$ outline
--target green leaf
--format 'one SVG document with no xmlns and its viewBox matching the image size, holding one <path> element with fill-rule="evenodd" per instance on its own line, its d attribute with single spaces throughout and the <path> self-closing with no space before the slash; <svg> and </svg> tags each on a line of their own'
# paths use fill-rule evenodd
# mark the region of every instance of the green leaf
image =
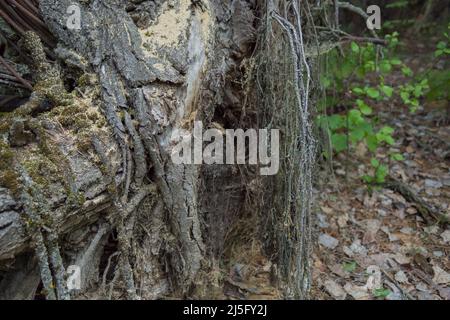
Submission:
<svg viewBox="0 0 450 320">
<path fill-rule="evenodd" d="M 378 140 L 375 135 L 370 135 L 366 137 L 366 140 L 369 151 L 374 152 L 375 152 L 378 147 L 379 143 Z"/>
<path fill-rule="evenodd" d="M 356 66 L 355 65 L 353 62 L 354 61 L 347 60 L 346 59 L 340 68 L 340 72 L 339 76 L 344 79 L 350 76 L 351 74 L 354 70 Z"/>
<path fill-rule="evenodd" d="M 352 92 L 358 95 L 360 95 L 364 93 L 364 90 L 362 88 L 356 87 L 352 89 Z"/>
<path fill-rule="evenodd" d="M 362 116 L 360 111 L 356 109 L 353 109 L 349 111 L 348 116 L 349 122 L 351 126 L 357 126 L 363 124 L 365 121 L 363 117 Z"/>
<path fill-rule="evenodd" d="M 342 128 L 345 126 L 345 120 L 343 116 L 339 115 L 333 115 L 328 117 L 328 123 L 330 130 L 334 131 L 335 130 Z"/>
<path fill-rule="evenodd" d="M 388 172 L 388 167 L 384 165 L 379 165 L 376 170 L 375 177 L 377 183 L 381 183 L 385 182 L 385 177 L 387 176 Z"/>
<path fill-rule="evenodd" d="M 405 66 L 403 66 L 401 70 L 404 75 L 409 77 L 413 76 L 413 72 L 409 67 Z"/>
<path fill-rule="evenodd" d="M 405 91 L 402 91 L 400 94 L 400 96 L 402 99 L 404 103 L 409 103 L 410 96 L 409 92 Z"/>
<path fill-rule="evenodd" d="M 443 55 L 444 51 L 445 50 L 436 50 L 435 53 L 435 57 L 439 57 L 439 56 Z"/>
<path fill-rule="evenodd" d="M 333 147 L 337 153 L 342 152 L 342 151 L 347 149 L 347 139 L 346 135 L 337 133 L 339 134 L 333 134 L 331 137 L 331 139 Z"/>
<path fill-rule="evenodd" d="M 395 143 L 395 141 L 392 136 L 388 135 L 389 134 L 384 134 L 380 132 L 376 134 L 376 139 L 377 137 L 378 142 L 385 142 L 390 145 L 394 145 Z"/>
<path fill-rule="evenodd" d="M 381 288 L 377 289 L 374 289 L 373 292 L 374 297 L 379 298 L 383 298 L 383 299 L 387 297 L 392 292 L 389 289 Z"/>
<path fill-rule="evenodd" d="M 422 96 L 422 87 L 419 85 L 417 85 L 414 90 L 414 95 L 417 99 L 418 98 Z"/>
<path fill-rule="evenodd" d="M 363 100 L 359 99 L 355 101 L 356 102 L 362 114 L 367 115 L 373 114 L 372 113 L 373 109 L 369 107 Z"/>
<path fill-rule="evenodd" d="M 355 143 L 360 141 L 364 138 L 366 133 L 364 127 L 362 126 L 360 126 L 350 131 L 350 135 L 349 136 L 352 143 Z"/>
<path fill-rule="evenodd" d="M 351 272 L 352 272 L 356 269 L 357 265 L 358 264 L 354 261 L 350 262 L 344 262 L 343 266 L 343 270 L 350 273 Z"/>
<path fill-rule="evenodd" d="M 394 91 L 392 87 L 385 85 L 381 85 L 380 88 L 383 93 L 388 97 L 392 97 L 393 91 Z"/>
<path fill-rule="evenodd" d="M 394 138 L 392 138 L 392 133 L 394 133 L 394 129 L 388 126 L 384 126 L 384 127 L 380 129 L 376 135 L 378 142 L 385 142 L 390 145 L 396 144 Z"/>
<path fill-rule="evenodd" d="M 403 161 L 404 159 L 403 155 L 398 153 L 394 154 L 392 154 L 391 157 L 392 160 L 397 161 Z"/>
<path fill-rule="evenodd" d="M 390 60 L 390 63 L 393 65 L 400 65 L 402 63 L 400 59 L 396 58 L 394 58 Z"/>
<path fill-rule="evenodd" d="M 369 61 L 364 64 L 364 69 L 365 67 L 366 71 L 375 71 L 375 62 L 373 61 Z"/>
<path fill-rule="evenodd" d="M 370 87 L 366 89 L 366 93 L 370 98 L 377 99 L 380 95 L 379 91 L 374 88 L 370 88 Z"/>
<path fill-rule="evenodd" d="M 371 161 L 371 165 L 375 168 L 379 167 L 380 163 L 376 158 L 372 158 Z"/>
<path fill-rule="evenodd" d="M 372 176 L 368 175 L 364 175 L 362 178 L 365 183 L 370 184 L 374 181 L 374 178 Z"/>
<path fill-rule="evenodd" d="M 360 110 L 364 115 L 368 115 L 372 114 L 373 109 L 368 106 L 369 105 L 363 104 L 364 105 L 360 106 Z"/>
<path fill-rule="evenodd" d="M 357 43 L 353 42 L 351 44 L 351 49 L 354 53 L 358 53 L 360 49 Z"/>
<path fill-rule="evenodd" d="M 382 61 L 380 64 L 380 70 L 384 73 L 388 73 L 392 70 L 392 66 L 390 62 L 388 61 Z"/>
<path fill-rule="evenodd" d="M 395 129 L 389 126 L 385 126 L 381 128 L 380 132 L 384 134 L 389 135 L 393 133 L 394 133 L 395 130 L 393 130 Z"/>
<path fill-rule="evenodd" d="M 437 48 L 440 49 L 445 49 L 447 46 L 446 42 L 442 41 L 441 41 L 437 44 Z"/>
</svg>

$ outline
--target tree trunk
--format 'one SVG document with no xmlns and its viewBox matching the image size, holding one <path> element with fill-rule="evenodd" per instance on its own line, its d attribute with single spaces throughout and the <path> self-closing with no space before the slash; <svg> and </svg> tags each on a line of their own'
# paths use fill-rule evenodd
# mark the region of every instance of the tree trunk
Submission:
<svg viewBox="0 0 450 320">
<path fill-rule="evenodd" d="M 308 103 L 310 74 L 302 42 L 289 47 L 290 30 L 285 22 L 276 23 L 271 12 L 284 8 L 302 20 L 303 14 L 287 8 L 284 1 L 212 0 L 90 0 L 39 0 L 39 6 L 42 18 L 58 43 L 54 51 L 57 61 L 49 62 L 35 34 L 28 33 L 23 36 L 23 44 L 30 56 L 35 74 L 34 92 L 28 103 L 3 118 L 1 127 L 0 206 L 0 298 L 33 298 L 42 291 L 48 298 L 69 298 L 63 271 L 73 265 L 81 267 L 81 289 L 71 293 L 72 297 L 88 297 L 88 288 L 97 288 L 96 294 L 102 298 L 155 299 L 165 297 L 211 297 L 212 275 L 216 260 L 223 258 L 226 235 L 245 217 L 255 222 L 252 237 L 265 244 L 265 252 L 279 268 L 280 288 L 288 298 L 306 298 L 309 282 L 311 179 L 314 144 L 310 130 Z M 202 121 L 204 127 L 218 126 L 227 128 L 252 127 L 283 128 L 281 173 L 273 177 L 260 177 L 254 169 L 244 166 L 175 165 L 171 159 L 174 146 L 173 134 L 181 129 L 192 130 L 195 121 Z M 80 9 L 81 29 L 68 28 L 68 8 L 73 5 Z M 302 21 L 293 21 L 295 36 L 302 35 Z M 285 77 L 293 77 L 283 88 L 279 82 Z M 272 92 L 264 98 L 261 89 Z"/>
</svg>

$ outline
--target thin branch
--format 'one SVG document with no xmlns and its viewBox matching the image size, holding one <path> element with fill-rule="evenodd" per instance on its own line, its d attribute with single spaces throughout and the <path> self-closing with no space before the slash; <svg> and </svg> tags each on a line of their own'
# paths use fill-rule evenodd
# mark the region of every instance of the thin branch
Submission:
<svg viewBox="0 0 450 320">
<path fill-rule="evenodd" d="M 377 37 L 376 38 L 372 37 L 367 37 L 355 36 L 348 33 L 342 30 L 338 29 L 332 29 L 325 27 L 318 26 L 315 28 L 322 30 L 328 31 L 332 33 L 340 40 L 344 39 L 345 40 L 349 40 L 359 42 L 366 42 L 373 43 L 378 45 L 382 45 L 384 46 L 388 44 L 388 41 Z M 340 36 L 336 35 L 336 32 L 337 33 L 344 35 L 340 37 Z"/>
<path fill-rule="evenodd" d="M 29 18 L 32 20 L 44 30 L 47 31 L 47 27 L 43 21 L 37 17 L 37 15 L 21 4 L 18 1 L 14 0 L 9 0 L 16 6 L 20 9 L 22 13 L 23 13 Z"/>
<path fill-rule="evenodd" d="M 28 7 L 28 9 L 32 10 L 36 15 L 39 15 L 39 12 L 38 5 L 31 2 L 32 1 L 26 0 L 22 0 L 23 4 Z"/>
<path fill-rule="evenodd" d="M 337 4 L 339 8 L 342 8 L 350 11 L 359 15 L 364 18 L 365 22 L 369 18 L 368 14 L 362 9 L 350 3 L 346 2 L 341 2 L 337 1 Z M 374 38 L 378 38 L 378 36 L 377 34 L 374 30 L 370 30 Z"/>
<path fill-rule="evenodd" d="M 29 82 L 22 78 L 20 74 L 13 68 L 12 68 L 2 56 L 0 56 L 0 64 L 1 64 L 12 74 L 28 89 L 32 92 L 33 88 L 31 84 Z"/>
</svg>

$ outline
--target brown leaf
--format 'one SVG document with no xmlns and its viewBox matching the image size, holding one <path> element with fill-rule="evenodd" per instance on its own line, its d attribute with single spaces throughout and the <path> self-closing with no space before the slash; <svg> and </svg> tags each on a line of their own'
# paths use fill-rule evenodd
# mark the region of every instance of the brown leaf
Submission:
<svg viewBox="0 0 450 320">
<path fill-rule="evenodd" d="M 324 286 L 327 292 L 334 298 L 338 300 L 344 300 L 346 296 L 346 292 L 344 290 L 339 284 L 332 280 L 326 280 L 324 284 Z"/>
<path fill-rule="evenodd" d="M 377 241 L 376 240 L 376 235 L 381 226 L 381 222 L 379 220 L 373 219 L 368 219 L 370 220 L 366 220 L 366 232 L 364 235 L 363 239 L 363 243 L 366 244 Z"/>
<path fill-rule="evenodd" d="M 418 253 L 414 255 L 413 260 L 415 264 L 416 265 L 423 271 L 428 274 L 432 276 L 434 275 L 434 271 L 433 268 L 427 260 L 422 254 Z"/>
</svg>

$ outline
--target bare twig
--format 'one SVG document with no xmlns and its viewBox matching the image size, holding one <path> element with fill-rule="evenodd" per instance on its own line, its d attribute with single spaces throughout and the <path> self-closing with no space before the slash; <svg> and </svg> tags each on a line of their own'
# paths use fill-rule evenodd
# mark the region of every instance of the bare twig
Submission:
<svg viewBox="0 0 450 320">
<path fill-rule="evenodd" d="M 6 60 L 1 56 L 0 57 L 0 64 L 1 64 L 12 74 L 16 77 L 18 81 L 24 85 L 25 87 L 31 91 L 33 90 L 33 88 L 31 84 L 20 76 L 20 75 L 14 68 L 10 66 Z"/>
<path fill-rule="evenodd" d="M 359 7 L 347 2 L 343 2 L 337 1 L 337 4 L 339 8 L 342 8 L 348 10 L 357 14 L 364 18 L 364 19 L 366 22 L 369 17 L 365 11 Z M 374 38 L 378 38 L 378 37 L 377 33 L 373 30 L 370 30 Z"/>
<path fill-rule="evenodd" d="M 106 281 L 107 275 L 109 271 L 111 265 L 112 259 L 116 256 L 120 255 L 120 252 L 118 251 L 116 251 L 108 257 L 108 260 L 107 265 L 103 273 L 102 280 L 102 290 L 106 295 Z"/>
<path fill-rule="evenodd" d="M 401 194 L 407 201 L 414 203 L 418 211 L 425 220 L 430 224 L 437 222 L 440 223 L 449 223 L 449 217 L 435 209 L 427 203 L 418 195 L 410 188 L 405 184 L 393 178 L 389 178 L 387 181 L 382 184 L 383 186 Z"/>
</svg>

